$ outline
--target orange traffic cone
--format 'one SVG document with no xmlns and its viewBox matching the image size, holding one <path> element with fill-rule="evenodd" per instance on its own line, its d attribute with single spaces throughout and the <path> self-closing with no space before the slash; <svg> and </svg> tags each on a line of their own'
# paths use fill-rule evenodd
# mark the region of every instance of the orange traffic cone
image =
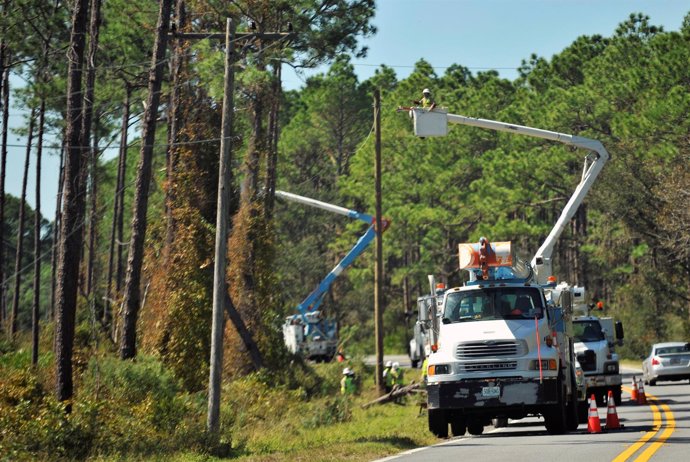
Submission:
<svg viewBox="0 0 690 462">
<path fill-rule="evenodd" d="M 617 429 L 622 428 L 616 410 L 612 392 L 611 390 L 608 391 L 607 406 L 607 412 L 605 428 L 607 430 Z"/>
<path fill-rule="evenodd" d="M 602 429 L 601 430 L 601 425 L 596 404 L 596 399 L 593 393 L 590 400 L 590 405 L 588 417 L 588 433 L 601 433 Z"/>
<path fill-rule="evenodd" d="M 635 376 L 633 376 L 632 379 L 632 385 L 631 398 L 630 398 L 633 403 L 638 404 L 638 399 L 639 401 L 637 382 Z"/>
<path fill-rule="evenodd" d="M 641 378 L 639 382 L 638 393 L 638 398 L 637 403 L 642 405 L 647 404 L 646 396 L 644 388 L 643 380 Z"/>
</svg>

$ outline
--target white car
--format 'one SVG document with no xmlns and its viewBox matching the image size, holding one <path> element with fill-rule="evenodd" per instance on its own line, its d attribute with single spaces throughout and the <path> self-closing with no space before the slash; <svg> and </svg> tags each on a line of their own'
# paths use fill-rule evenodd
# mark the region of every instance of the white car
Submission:
<svg viewBox="0 0 690 462">
<path fill-rule="evenodd" d="M 644 359 L 642 366 L 644 383 L 650 385 L 655 385 L 657 381 L 667 381 L 690 380 L 690 343 L 686 342 L 667 342 L 654 344 L 648 357 Z"/>
</svg>

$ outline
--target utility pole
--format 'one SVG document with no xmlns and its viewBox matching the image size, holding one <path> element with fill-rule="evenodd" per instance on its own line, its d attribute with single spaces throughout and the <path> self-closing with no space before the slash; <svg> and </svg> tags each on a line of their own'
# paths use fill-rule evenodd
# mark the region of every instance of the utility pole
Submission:
<svg viewBox="0 0 690 462">
<path fill-rule="evenodd" d="M 375 333 L 376 345 L 376 381 L 378 394 L 383 395 L 385 391 L 383 380 L 383 321 L 382 317 L 383 305 L 382 289 L 383 279 L 382 225 L 381 186 L 381 125 L 380 110 L 381 106 L 380 95 L 380 91 L 377 87 L 374 91 L 375 142 L 375 211 L 376 209 L 375 224 L 376 233 L 375 240 L 375 253 L 374 302 Z"/>
<path fill-rule="evenodd" d="M 208 415 L 208 431 L 215 434 L 219 431 L 220 393 L 223 356 L 223 336 L 225 323 L 224 312 L 224 304 L 227 291 L 225 275 L 226 267 L 228 223 L 228 208 L 230 200 L 231 176 L 230 166 L 232 141 L 230 137 L 232 132 L 234 98 L 233 97 L 234 79 L 233 59 L 234 43 L 234 29 L 232 20 L 228 17 L 226 25 L 224 92 L 220 149 L 215 250 L 212 327 L 209 388 Z"/>
<path fill-rule="evenodd" d="M 224 310 L 227 312 L 249 352 L 256 369 L 262 368 L 262 360 L 258 348 L 240 315 L 235 308 L 227 292 L 226 273 L 230 194 L 232 186 L 231 154 L 233 131 L 232 131 L 234 108 L 233 94 L 234 90 L 234 45 L 237 40 L 260 38 L 264 40 L 278 40 L 291 38 L 294 34 L 288 33 L 235 33 L 232 19 L 227 17 L 225 33 L 183 33 L 175 32 L 170 34 L 172 38 L 193 39 L 225 39 L 225 64 L 224 89 L 219 170 L 215 249 L 212 324 L 209 383 L 209 392 L 207 422 L 209 433 L 218 434 L 219 428 L 220 398 L 223 359 Z"/>
</svg>

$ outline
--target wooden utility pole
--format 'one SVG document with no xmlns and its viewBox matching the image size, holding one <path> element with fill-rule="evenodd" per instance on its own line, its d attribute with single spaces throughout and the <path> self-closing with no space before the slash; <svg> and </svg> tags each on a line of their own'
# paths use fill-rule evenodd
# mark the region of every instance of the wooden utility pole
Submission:
<svg viewBox="0 0 690 462">
<path fill-rule="evenodd" d="M 376 382 L 379 395 L 383 395 L 385 391 L 383 380 L 383 321 L 382 317 L 383 311 L 382 301 L 383 265 L 382 240 L 383 226 L 382 228 L 381 183 L 381 126 L 380 109 L 381 105 L 380 96 L 380 91 L 377 87 L 374 91 L 375 142 L 375 199 L 376 221 L 375 252 L 376 256 L 375 265 L 374 294 L 374 307 L 376 350 Z"/>
<path fill-rule="evenodd" d="M 225 323 L 224 312 L 224 304 L 227 296 L 226 277 L 226 265 L 231 179 L 231 158 L 233 114 L 233 108 L 234 72 L 233 68 L 234 34 L 234 27 L 230 18 L 226 21 L 224 90 L 220 152 L 215 246 L 212 327 L 210 362 L 209 393 L 207 423 L 209 432 L 217 433 L 219 429 L 220 395 L 222 365 L 223 359 L 223 336 Z"/>
</svg>

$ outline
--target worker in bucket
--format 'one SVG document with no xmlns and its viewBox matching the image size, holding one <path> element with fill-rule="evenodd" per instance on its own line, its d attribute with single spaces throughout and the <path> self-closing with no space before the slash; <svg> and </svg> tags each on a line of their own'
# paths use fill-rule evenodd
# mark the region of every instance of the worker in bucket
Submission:
<svg viewBox="0 0 690 462">
<path fill-rule="evenodd" d="M 383 371 L 383 377 L 384 385 L 386 393 L 390 393 L 392 389 L 394 382 L 394 378 L 392 372 L 392 368 L 393 364 L 390 360 L 386 362 L 385 367 Z"/>
<path fill-rule="evenodd" d="M 422 107 L 431 111 L 436 107 L 436 103 L 433 98 L 429 89 L 425 88 L 422 93 L 423 95 L 422 99 L 413 101 L 414 104 L 421 105 Z"/>
<path fill-rule="evenodd" d="M 343 376 L 341 380 L 341 395 L 353 395 L 356 390 L 355 376 L 354 372 L 351 368 L 347 367 L 343 369 Z"/>
</svg>

